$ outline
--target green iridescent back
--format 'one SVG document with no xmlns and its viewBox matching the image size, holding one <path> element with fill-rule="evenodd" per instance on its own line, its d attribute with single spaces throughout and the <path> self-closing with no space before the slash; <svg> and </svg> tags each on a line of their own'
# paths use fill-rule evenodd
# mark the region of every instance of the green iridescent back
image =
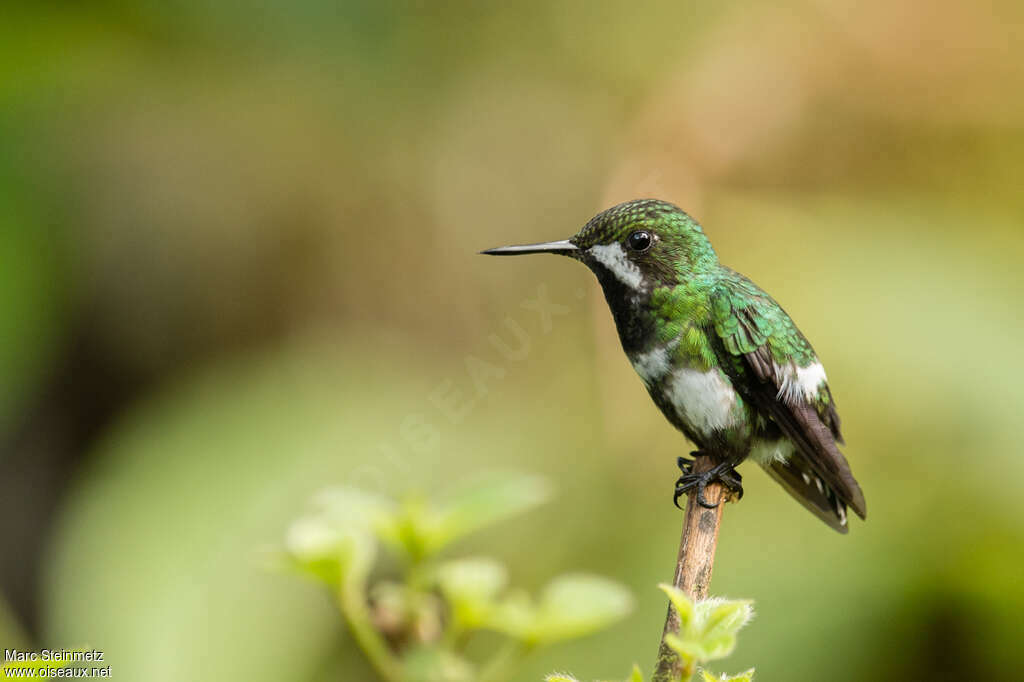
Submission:
<svg viewBox="0 0 1024 682">
<path fill-rule="evenodd" d="M 617 205 L 593 217 L 571 241 L 583 250 L 597 244 L 624 243 L 630 234 L 638 230 L 646 230 L 656 235 L 657 245 L 647 253 L 630 255 L 653 280 L 647 304 L 654 322 L 654 344 L 664 344 L 679 340 L 673 355 L 684 364 L 706 370 L 720 364 L 723 349 L 730 356 L 741 356 L 767 345 L 773 359 L 781 365 L 794 362 L 801 367 L 814 360 L 814 351 L 787 314 L 770 296 L 741 274 L 721 265 L 714 250 L 698 222 L 675 205 L 661 200 L 643 199 Z"/>
<path fill-rule="evenodd" d="M 780 305 L 746 277 L 721 265 L 721 275 L 713 293 L 711 316 L 717 335 L 721 338 L 727 351 L 735 356 L 753 352 L 762 346 L 767 345 L 773 360 L 781 366 L 793 361 L 799 366 L 804 366 L 815 360 L 815 354 L 809 343 Z"/>
</svg>

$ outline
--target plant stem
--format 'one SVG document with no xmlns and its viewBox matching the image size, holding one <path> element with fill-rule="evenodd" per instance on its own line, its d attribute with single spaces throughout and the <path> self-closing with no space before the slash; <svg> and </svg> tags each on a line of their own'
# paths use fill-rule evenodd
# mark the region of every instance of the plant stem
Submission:
<svg viewBox="0 0 1024 682">
<path fill-rule="evenodd" d="M 387 682 L 401 682 L 401 666 L 384 640 L 372 624 L 367 606 L 363 598 L 362 591 L 343 584 L 338 593 L 339 607 L 355 640 L 381 679 Z"/>
<path fill-rule="evenodd" d="M 529 646 L 517 640 L 509 640 L 483 668 L 478 677 L 478 682 L 500 682 L 510 677 L 515 665 L 529 650 Z"/>
<path fill-rule="evenodd" d="M 685 592 L 692 601 L 706 599 L 711 578 L 723 507 L 730 497 L 725 488 L 717 482 L 708 485 L 704 492 L 704 498 L 708 503 L 718 505 L 712 510 L 697 504 L 695 491 L 688 494 L 684 521 L 673 584 Z M 664 643 L 664 634 L 678 633 L 680 624 L 678 614 L 670 602 L 667 614 L 652 682 L 674 682 L 678 680 L 689 680 L 694 673 L 694 664 L 691 660 L 685 664 L 672 649 Z M 701 456 L 696 459 L 693 469 L 694 473 L 701 473 L 710 469 L 718 462 L 712 456 Z"/>
</svg>

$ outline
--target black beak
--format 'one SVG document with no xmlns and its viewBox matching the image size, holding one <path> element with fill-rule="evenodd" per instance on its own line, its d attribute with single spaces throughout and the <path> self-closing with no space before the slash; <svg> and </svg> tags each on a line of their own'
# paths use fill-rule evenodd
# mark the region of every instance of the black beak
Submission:
<svg viewBox="0 0 1024 682">
<path fill-rule="evenodd" d="M 524 245 L 519 245 L 494 248 L 482 251 L 481 254 L 506 256 L 507 255 L 517 255 L 539 253 L 553 253 L 565 255 L 572 255 L 580 250 L 568 240 L 550 242 Z"/>
</svg>

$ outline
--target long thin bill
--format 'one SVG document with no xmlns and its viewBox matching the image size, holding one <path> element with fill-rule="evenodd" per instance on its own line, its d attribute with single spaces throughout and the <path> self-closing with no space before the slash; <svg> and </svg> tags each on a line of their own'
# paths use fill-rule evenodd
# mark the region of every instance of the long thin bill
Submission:
<svg viewBox="0 0 1024 682">
<path fill-rule="evenodd" d="M 503 256 L 510 255 L 517 255 L 539 253 L 554 253 L 568 255 L 579 250 L 578 248 L 568 240 L 557 241 L 542 243 L 523 245 L 508 246 L 489 249 L 481 252 L 482 254 Z"/>
</svg>

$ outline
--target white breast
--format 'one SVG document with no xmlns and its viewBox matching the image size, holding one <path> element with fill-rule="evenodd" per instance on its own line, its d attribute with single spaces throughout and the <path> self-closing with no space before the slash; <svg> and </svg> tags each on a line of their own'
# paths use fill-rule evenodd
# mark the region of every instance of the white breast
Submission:
<svg viewBox="0 0 1024 682">
<path fill-rule="evenodd" d="M 735 424 L 737 419 L 734 409 L 736 405 L 736 395 L 731 385 L 725 380 L 717 368 L 705 372 L 688 368 L 682 368 L 674 371 L 666 384 L 666 394 L 680 419 L 699 433 L 708 434 Z"/>
</svg>

